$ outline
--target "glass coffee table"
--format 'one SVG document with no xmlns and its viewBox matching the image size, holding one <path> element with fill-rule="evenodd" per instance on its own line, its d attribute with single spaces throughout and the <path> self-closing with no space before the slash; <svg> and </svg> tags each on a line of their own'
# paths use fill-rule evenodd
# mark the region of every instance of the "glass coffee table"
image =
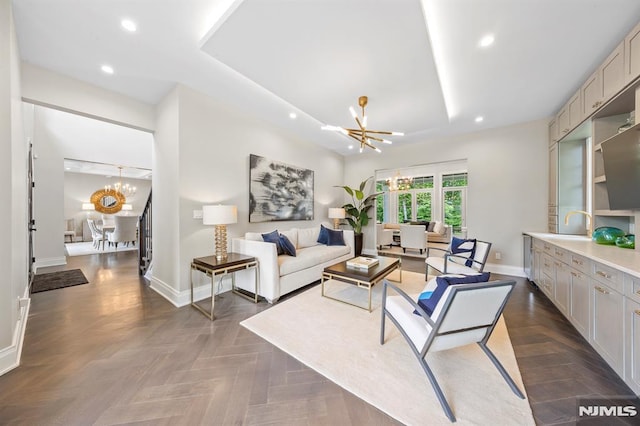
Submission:
<svg viewBox="0 0 640 426">
<path fill-rule="evenodd" d="M 367 270 L 348 267 L 346 261 L 341 262 L 327 267 L 323 271 L 321 283 L 321 292 L 322 296 L 328 298 L 367 310 L 371 313 L 371 297 L 372 287 L 391 273 L 396 270 L 400 270 L 400 281 L 402 280 L 401 259 L 382 256 L 375 256 L 379 262 L 377 265 L 371 267 Z M 343 299 L 338 298 L 327 295 L 324 287 L 332 281 L 339 281 L 354 285 L 360 288 L 364 288 L 368 290 L 368 306 L 364 307 Z"/>
</svg>

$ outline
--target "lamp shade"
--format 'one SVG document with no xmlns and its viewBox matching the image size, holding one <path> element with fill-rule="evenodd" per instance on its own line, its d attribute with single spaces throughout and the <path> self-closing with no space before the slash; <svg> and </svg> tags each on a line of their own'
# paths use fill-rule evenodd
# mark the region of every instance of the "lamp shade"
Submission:
<svg viewBox="0 0 640 426">
<path fill-rule="evenodd" d="M 93 203 L 82 203 L 82 210 L 95 210 L 95 207 Z"/>
<path fill-rule="evenodd" d="M 219 205 L 205 205 L 203 208 L 203 215 L 202 217 L 204 225 L 220 225 L 236 223 L 237 221 L 237 206 Z"/>
<path fill-rule="evenodd" d="M 122 210 L 125 211 L 129 211 L 133 210 L 133 208 L 132 204 L 130 204 L 126 203 L 122 205 Z"/>
<path fill-rule="evenodd" d="M 329 208 L 328 215 L 329 218 L 336 219 L 343 219 L 346 217 L 345 213 L 345 209 L 341 208 Z"/>
</svg>

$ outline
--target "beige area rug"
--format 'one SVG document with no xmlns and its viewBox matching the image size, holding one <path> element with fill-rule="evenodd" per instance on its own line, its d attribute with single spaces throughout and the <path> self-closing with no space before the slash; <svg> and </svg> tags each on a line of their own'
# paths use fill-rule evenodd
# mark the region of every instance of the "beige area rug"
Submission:
<svg viewBox="0 0 640 426">
<path fill-rule="evenodd" d="M 320 285 L 274 306 L 242 322 L 242 325 L 354 394 L 406 425 L 450 425 L 427 378 L 406 342 L 392 323 L 387 319 L 385 345 L 379 345 L 381 285 L 374 287 L 374 311 L 370 313 L 362 309 L 322 297 Z M 461 348 L 429 354 L 427 359 L 457 419 L 457 424 L 492 425 L 535 425 L 528 401 L 519 399 L 511 390 L 498 371 L 476 344 Z M 488 344 L 524 393 L 524 388 L 504 321 L 501 319 Z M 366 305 L 367 291 L 346 284 L 332 287 L 332 295 L 346 297 L 362 305 Z M 403 271 L 401 287 L 410 294 L 418 294 L 424 286 L 424 275 Z M 396 270 L 389 278 L 395 282 L 399 276 Z"/>
<path fill-rule="evenodd" d="M 110 246 L 106 243 L 103 251 L 102 247 L 102 243 L 99 249 L 95 249 L 92 242 L 79 242 L 77 243 L 65 243 L 65 249 L 68 256 L 77 256 L 95 254 L 111 253 L 127 251 L 137 250 L 137 245 L 128 244 L 129 246 L 124 245 L 121 243 L 118 244 L 117 250 L 114 245 Z"/>
</svg>

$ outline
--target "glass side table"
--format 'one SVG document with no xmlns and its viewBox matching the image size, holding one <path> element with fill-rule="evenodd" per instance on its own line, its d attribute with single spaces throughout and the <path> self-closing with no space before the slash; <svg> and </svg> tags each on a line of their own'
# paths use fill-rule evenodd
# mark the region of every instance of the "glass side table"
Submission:
<svg viewBox="0 0 640 426">
<path fill-rule="evenodd" d="M 256 303 L 258 300 L 258 292 L 259 270 L 258 260 L 254 257 L 236 253 L 228 253 L 227 259 L 219 260 L 214 256 L 210 256 L 193 259 L 191 265 L 190 279 L 191 295 L 191 305 L 205 315 L 211 320 L 215 319 L 214 313 L 215 291 L 215 277 L 219 276 L 221 281 L 227 275 L 231 274 L 232 286 L 232 292 Z M 194 292 L 193 275 L 194 271 L 200 272 L 205 274 L 211 278 L 211 307 L 209 312 L 194 300 Z M 239 271 L 245 270 L 254 268 L 254 291 L 253 295 L 242 289 L 237 289 L 235 281 L 235 273 Z"/>
</svg>

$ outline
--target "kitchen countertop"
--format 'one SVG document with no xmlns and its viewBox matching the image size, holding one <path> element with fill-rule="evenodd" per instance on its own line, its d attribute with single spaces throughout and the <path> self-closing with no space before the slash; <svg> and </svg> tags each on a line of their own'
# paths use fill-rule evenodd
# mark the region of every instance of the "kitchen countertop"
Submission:
<svg viewBox="0 0 640 426">
<path fill-rule="evenodd" d="M 597 244 L 589 238 L 584 236 L 531 232 L 523 232 L 528 235 L 572 252 L 634 276 L 640 278 L 640 252 L 636 250 L 620 248 L 614 245 L 605 245 Z"/>
</svg>

